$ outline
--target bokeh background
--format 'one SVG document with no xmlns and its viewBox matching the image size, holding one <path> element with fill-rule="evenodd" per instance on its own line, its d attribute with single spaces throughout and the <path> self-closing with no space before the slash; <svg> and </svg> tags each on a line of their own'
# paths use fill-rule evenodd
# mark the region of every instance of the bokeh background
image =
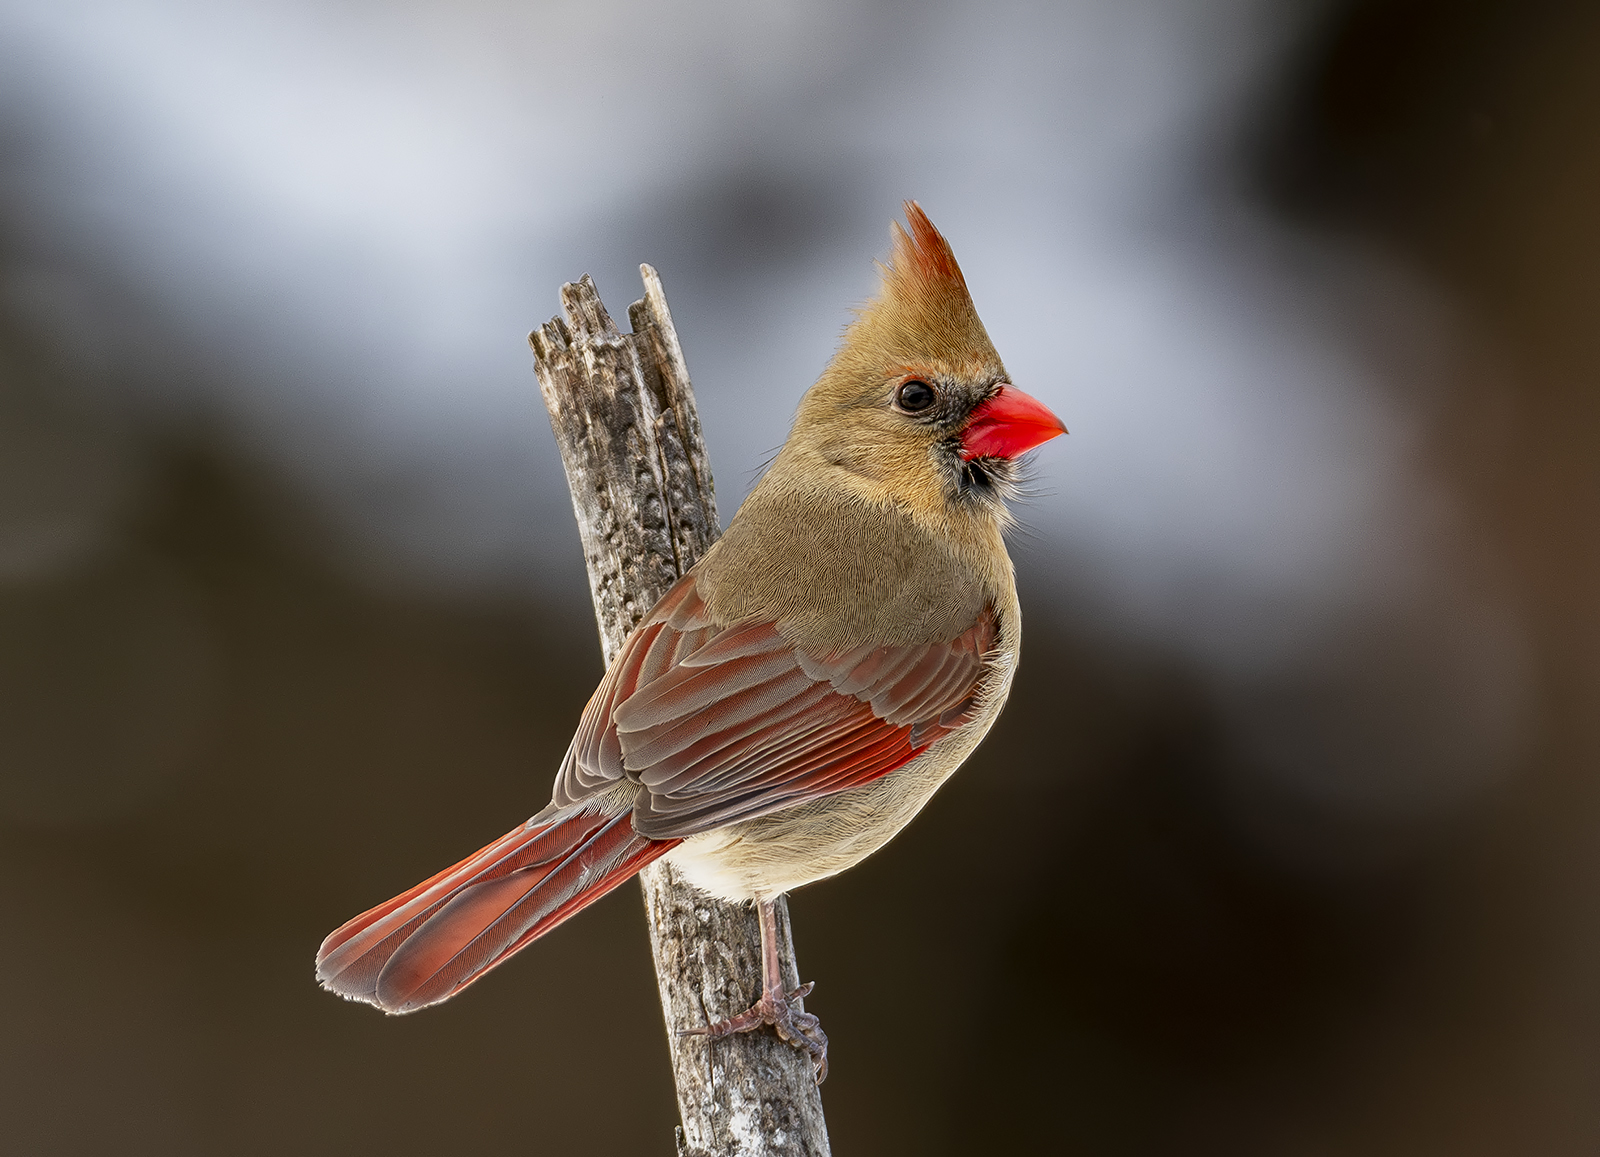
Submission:
<svg viewBox="0 0 1600 1157">
<path fill-rule="evenodd" d="M 600 665 L 567 497 L 523 337 L 586 270 L 620 317 L 645 259 L 661 269 L 697 388 L 726 518 L 750 486 L 873 276 L 901 198 L 917 197 L 951 239 L 1012 378 L 1063 414 L 1073 434 L 1042 449 L 1016 545 L 1028 638 L 1013 704 L 981 751 L 892 848 L 849 875 L 792 897 L 802 968 L 835 1046 L 825 1101 L 838 1154 L 1590 1155 L 1600 1141 L 1600 156 L 1600 12 L 1591 5 L 1497 0 L 660 3 L 11 0 L 0 7 L 0 950 L 0 1151 L 21 1154 L 669 1154 L 675 1113 L 637 890 L 626 887 L 446 1007 L 392 1021 L 318 991 L 310 958 L 326 930 L 494 837 L 537 807 Z"/>
</svg>

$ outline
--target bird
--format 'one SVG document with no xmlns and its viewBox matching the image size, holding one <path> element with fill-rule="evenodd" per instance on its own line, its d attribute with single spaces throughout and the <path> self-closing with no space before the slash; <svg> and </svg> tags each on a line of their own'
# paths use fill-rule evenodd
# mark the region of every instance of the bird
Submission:
<svg viewBox="0 0 1600 1157">
<path fill-rule="evenodd" d="M 1055 413 L 1013 385 L 975 308 L 952 248 L 916 202 L 907 201 L 905 228 L 895 221 L 877 295 L 855 313 L 833 358 L 800 401 L 788 438 L 722 535 L 631 631 L 582 713 L 545 808 L 475 854 L 347 922 L 322 941 L 315 972 L 325 989 L 397 1015 L 442 1002 L 663 856 L 692 884 L 713 897 L 756 905 L 763 944 L 762 996 L 748 1011 L 681 1032 L 715 1038 L 768 1026 L 811 1057 L 819 1084 L 827 1072 L 827 1035 L 799 1003 L 812 986 L 786 991 L 778 967 L 775 902 L 790 890 L 842 873 L 885 845 L 913 819 L 987 734 L 1007 699 L 1020 655 L 1020 607 L 1005 541 L 1024 454 L 1067 430 Z"/>
</svg>

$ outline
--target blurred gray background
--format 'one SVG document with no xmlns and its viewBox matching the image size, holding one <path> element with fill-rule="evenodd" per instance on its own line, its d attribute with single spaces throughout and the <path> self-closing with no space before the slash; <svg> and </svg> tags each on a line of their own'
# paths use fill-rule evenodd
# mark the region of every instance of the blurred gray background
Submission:
<svg viewBox="0 0 1600 1157">
<path fill-rule="evenodd" d="M 801 964 L 835 1047 L 825 1101 L 839 1154 L 1591 1154 L 1600 1144 L 1600 602 L 1600 72 L 1600 15 L 1582 4 L 1417 0 L 1004 3 L 592 3 L 9 0 L 0 6 L 0 976 L 10 997 L 0 1036 L 0 1150 L 20 1153 L 670 1153 L 674 1108 L 637 891 L 625 888 L 444 1008 L 392 1021 L 317 991 L 310 957 L 329 928 L 476 848 L 537 808 L 600 665 L 570 506 L 523 339 L 585 271 L 621 317 L 647 260 L 661 271 L 695 382 L 726 518 L 749 489 L 874 276 L 902 198 L 916 197 L 950 239 L 1011 378 L 1059 412 L 1073 433 L 1040 451 L 1015 544 L 1028 638 L 1013 704 L 979 754 L 903 837 L 862 869 L 793 897 Z"/>
</svg>

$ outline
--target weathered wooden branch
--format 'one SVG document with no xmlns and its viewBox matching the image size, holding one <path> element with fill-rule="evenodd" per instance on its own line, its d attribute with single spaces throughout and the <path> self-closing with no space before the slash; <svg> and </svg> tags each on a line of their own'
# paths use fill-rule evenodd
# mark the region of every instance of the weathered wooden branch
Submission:
<svg viewBox="0 0 1600 1157">
<path fill-rule="evenodd" d="M 537 375 L 568 476 L 607 664 L 645 613 L 714 542 L 719 527 L 709 466 L 684 359 L 656 271 L 641 265 L 646 297 L 628 310 L 633 333 L 618 332 L 588 275 L 561 290 L 563 314 L 530 334 Z M 817 1157 L 830 1151 L 810 1057 L 765 1030 L 712 1041 L 677 1034 L 750 1008 L 761 993 L 761 948 L 755 910 L 714 900 L 693 889 L 666 864 L 659 862 L 640 875 L 682 1120 L 677 1144 L 680 1155 Z M 779 901 L 786 986 L 799 985 L 786 905 Z"/>
</svg>

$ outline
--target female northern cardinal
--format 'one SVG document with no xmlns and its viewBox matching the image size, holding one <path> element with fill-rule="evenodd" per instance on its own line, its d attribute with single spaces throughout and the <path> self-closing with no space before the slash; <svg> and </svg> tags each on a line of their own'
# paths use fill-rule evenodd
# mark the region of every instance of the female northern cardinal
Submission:
<svg viewBox="0 0 1600 1157">
<path fill-rule="evenodd" d="M 764 942 L 764 992 L 752 1010 L 696 1032 L 718 1036 L 767 1024 L 812 1055 L 822 1079 L 827 1043 L 814 1018 L 792 1006 L 810 987 L 785 993 L 778 972 L 772 905 L 779 894 L 847 869 L 881 847 L 908 823 L 986 734 L 1007 697 L 1021 641 L 1013 569 L 1002 540 L 1019 455 L 1065 431 L 1058 417 L 1013 386 L 976 313 L 949 245 L 915 203 L 906 204 L 910 234 L 896 225 L 880 294 L 847 330 L 841 349 L 802 401 L 788 441 L 720 539 L 632 632 L 581 716 L 547 808 L 480 852 L 342 926 L 321 945 L 316 972 L 325 988 L 392 1013 L 410 1012 L 446 999 L 664 854 L 697 886 L 720 898 L 758 903 Z"/>
</svg>

